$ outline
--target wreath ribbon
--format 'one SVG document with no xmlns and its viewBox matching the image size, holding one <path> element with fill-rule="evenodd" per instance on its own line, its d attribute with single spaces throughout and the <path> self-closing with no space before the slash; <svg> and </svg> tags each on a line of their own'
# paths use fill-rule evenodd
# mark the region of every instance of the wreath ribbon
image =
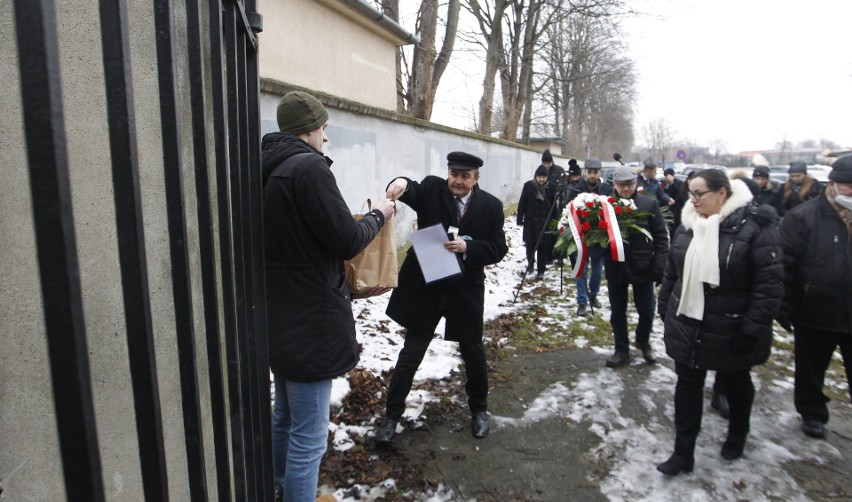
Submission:
<svg viewBox="0 0 852 502">
<path fill-rule="evenodd" d="M 577 258 L 571 272 L 571 277 L 576 279 L 582 277 L 584 272 L 584 267 L 588 256 L 588 252 L 579 218 L 578 218 L 575 205 L 572 201 L 569 205 L 569 213 L 568 224 L 574 240 L 577 244 Z"/>
<path fill-rule="evenodd" d="M 612 258 L 614 261 L 625 262 L 625 255 L 624 246 L 618 221 L 613 206 L 609 202 L 607 197 L 601 195 L 601 203 L 603 209 L 604 219 L 607 224 L 607 230 Z"/>
</svg>

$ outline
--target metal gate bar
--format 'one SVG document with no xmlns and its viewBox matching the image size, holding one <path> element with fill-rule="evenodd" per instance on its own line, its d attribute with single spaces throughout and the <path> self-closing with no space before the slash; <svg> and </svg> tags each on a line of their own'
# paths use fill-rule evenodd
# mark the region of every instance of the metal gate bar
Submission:
<svg viewBox="0 0 852 502">
<path fill-rule="evenodd" d="M 183 182 L 183 167 L 180 150 L 180 133 L 175 75 L 173 12 L 171 0 L 154 0 L 154 18 L 156 30 L 156 47 L 162 133 L 163 161 L 173 289 L 182 406 L 190 497 L 192 501 L 207 501 L 206 473 L 201 426 L 199 394 L 195 356 L 195 334 L 189 265 Z"/>
<path fill-rule="evenodd" d="M 199 235 L 200 261 L 205 322 L 208 371 L 209 375 L 213 436 L 217 478 L 218 500 L 230 500 L 230 465 L 228 449 L 227 425 L 225 417 L 225 401 L 221 360 L 218 299 L 215 272 L 214 231 L 210 195 L 207 143 L 207 122 L 205 110 L 205 83 L 199 0 L 186 0 L 189 62 L 190 98 L 191 102 L 196 192 Z M 221 46 L 212 49 L 213 59 L 220 58 Z"/>
<path fill-rule="evenodd" d="M 66 492 L 69 501 L 104 501 L 104 492 L 102 470 L 96 430 L 73 217 L 61 92 L 55 10 L 52 0 L 15 0 L 14 5 L 20 73 L 22 104 L 39 272 L 58 433 Z"/>
<path fill-rule="evenodd" d="M 139 179 L 139 170 L 131 76 L 126 4 L 124 0 L 100 0 L 100 20 L 112 168 L 117 236 L 127 337 L 137 434 L 144 494 L 147 501 L 168 501 L 168 486 L 152 322 Z"/>
</svg>

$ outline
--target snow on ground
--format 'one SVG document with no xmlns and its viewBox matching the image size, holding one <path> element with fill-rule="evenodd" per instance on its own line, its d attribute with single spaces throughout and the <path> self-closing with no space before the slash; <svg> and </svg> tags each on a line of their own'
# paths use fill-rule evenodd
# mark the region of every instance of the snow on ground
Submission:
<svg viewBox="0 0 852 502">
<path fill-rule="evenodd" d="M 658 403 L 665 403 L 664 413 L 671 420 L 673 416 L 673 394 L 676 376 L 667 364 L 656 364 L 644 384 L 640 401 L 651 417 L 648 423 L 640 424 L 620 414 L 620 401 L 626 390 L 620 374 L 602 365 L 599 370 L 579 375 L 576 382 L 560 382 L 553 385 L 532 401 L 521 418 L 491 417 L 497 428 L 526 427 L 551 416 L 564 417 L 578 424 L 587 424 L 602 440 L 593 453 L 599 458 L 615 459 L 608 476 L 601 484 L 602 492 L 612 500 L 655 501 L 768 500 L 807 500 L 797 484 L 781 467 L 787 461 L 801 459 L 823 462 L 840 454 L 826 441 L 805 441 L 795 433 L 799 421 L 791 400 L 792 378 L 777 379 L 762 388 L 759 379 L 755 378 L 757 393 L 752 416 L 752 428 L 745 451 L 746 462 L 727 462 L 720 458 L 719 449 L 726 435 L 727 422 L 714 413 L 705 413 L 696 450 L 696 471 L 692 475 L 668 478 L 657 473 L 654 465 L 665 460 L 672 451 L 674 434 L 671 422 L 661 423 L 654 416 Z M 388 295 L 354 302 L 353 307 L 357 322 L 358 338 L 364 349 L 359 366 L 377 375 L 392 368 L 403 342 L 400 327 L 384 316 Z M 525 267 L 525 258 L 520 229 L 510 216 L 504 226 L 510 251 L 501 263 L 487 268 L 485 318 L 490 319 L 502 313 L 525 308 L 523 301 L 512 303 L 519 280 L 518 271 Z M 415 381 L 447 379 L 461 363 L 456 344 L 435 338 L 418 372 Z M 344 449 L 351 447 L 351 434 L 373 434 L 364 427 L 336 426 L 332 424 L 335 448 Z M 414 390 L 407 400 L 406 417 L 415 421 L 433 396 L 427 392 Z M 666 359 L 660 323 L 657 319 L 651 339 L 654 350 L 661 360 Z M 453 499 L 452 492 L 441 486 L 437 493 L 423 494 L 418 499 L 439 502 Z M 333 401 L 338 405 L 349 390 L 346 378 L 334 381 Z M 385 487 L 363 487 L 362 499 L 370 500 L 382 495 Z M 552 271 L 545 275 L 545 284 L 558 291 L 560 276 Z M 572 295 L 564 298 L 564 307 L 568 313 L 577 309 Z M 612 345 L 589 347 L 597 352 L 609 356 L 612 352 Z M 608 320 L 609 311 L 605 303 L 598 315 Z M 565 277 L 564 288 L 574 288 L 573 282 Z M 713 379 L 708 377 L 706 387 L 712 387 Z M 443 321 L 436 331 L 443 335 Z M 636 323 L 636 313 L 631 313 L 631 322 Z M 632 365 L 644 364 L 634 357 Z M 579 346 L 588 345 L 587 340 L 580 340 Z M 777 411 L 779 401 L 784 411 Z"/>
</svg>

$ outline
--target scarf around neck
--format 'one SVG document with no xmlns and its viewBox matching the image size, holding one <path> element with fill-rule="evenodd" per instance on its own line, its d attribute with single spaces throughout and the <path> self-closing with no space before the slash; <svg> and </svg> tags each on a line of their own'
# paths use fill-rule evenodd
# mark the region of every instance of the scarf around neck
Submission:
<svg viewBox="0 0 852 502">
<path fill-rule="evenodd" d="M 738 209 L 748 204 L 754 198 L 745 183 L 739 180 L 732 180 L 730 195 L 723 205 L 719 213 L 706 217 L 699 215 L 692 204 L 688 204 L 683 208 L 682 223 L 685 229 L 692 230 L 693 237 L 686 252 L 683 271 L 681 297 L 677 313 L 698 320 L 703 320 L 705 302 L 704 293 L 704 282 L 713 287 L 718 287 L 720 283 L 719 244 L 719 229 L 721 221 Z"/>
</svg>

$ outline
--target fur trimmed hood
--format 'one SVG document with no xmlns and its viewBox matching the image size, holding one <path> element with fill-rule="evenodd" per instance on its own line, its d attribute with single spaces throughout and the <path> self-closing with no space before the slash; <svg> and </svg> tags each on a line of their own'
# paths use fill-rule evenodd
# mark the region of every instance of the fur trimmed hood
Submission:
<svg viewBox="0 0 852 502">
<path fill-rule="evenodd" d="M 739 179 L 735 179 L 730 181 L 731 187 L 731 192 L 730 197 L 726 200 L 721 209 L 719 214 L 722 221 L 738 209 L 747 205 L 753 200 L 753 196 L 747 185 Z M 687 203 L 682 210 L 681 222 L 685 229 L 690 230 L 696 221 L 700 216 L 691 203 Z"/>
</svg>

